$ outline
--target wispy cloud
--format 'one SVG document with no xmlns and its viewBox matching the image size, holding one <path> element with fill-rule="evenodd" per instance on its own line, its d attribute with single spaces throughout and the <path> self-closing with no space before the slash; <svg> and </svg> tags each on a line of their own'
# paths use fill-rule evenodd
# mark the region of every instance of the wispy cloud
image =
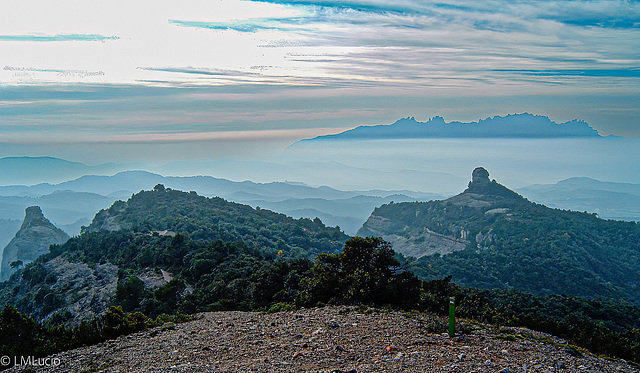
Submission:
<svg viewBox="0 0 640 373">
<path fill-rule="evenodd" d="M 16 73 L 28 73 L 32 72 L 43 73 L 54 73 L 60 76 L 72 76 L 84 78 L 91 77 L 103 76 L 106 74 L 102 71 L 95 71 L 79 70 L 63 69 L 43 68 L 21 67 L 6 66 L 1 70 Z"/>
<path fill-rule="evenodd" d="M 394 1 L 364 0 L 360 1 L 304 0 L 256 0 L 256 2 L 284 5 L 298 10 L 300 15 L 295 17 L 259 18 L 211 23 L 179 21 L 185 26 L 253 33 L 263 30 L 286 30 L 302 36 L 298 45 L 316 47 L 315 51 L 298 50 L 283 42 L 270 42 L 264 46 L 289 47 L 290 61 L 313 68 L 320 75 L 340 75 L 362 80 L 371 79 L 377 82 L 399 83 L 426 77 L 432 79 L 447 76 L 452 80 L 462 78 L 474 82 L 488 82 L 508 78 L 507 73 L 511 69 L 513 82 L 522 82 L 523 69 L 565 71 L 565 74 L 546 74 L 551 75 L 602 78 L 618 73 L 632 78 L 636 76 L 632 70 L 640 64 L 638 56 L 623 46 L 634 40 L 638 41 L 638 36 L 622 35 L 615 30 L 636 27 L 640 18 L 640 6 L 637 2 L 619 1 L 542 1 L 533 3 L 521 1 L 491 0 L 486 2 L 466 1 L 446 2 L 398 0 Z M 341 46 L 342 50 L 322 51 L 322 47 Z M 616 54 L 618 62 L 606 59 Z M 495 73 L 499 65 L 502 69 L 498 77 Z M 572 74 L 570 70 L 586 72 Z M 540 76 L 544 74 L 524 74 Z"/>
<path fill-rule="evenodd" d="M 208 5 L 209 11 L 193 12 L 168 11 L 162 25 L 156 18 L 148 18 L 149 31 L 125 29 L 126 38 L 119 40 L 120 50 L 129 51 L 130 61 L 110 61 L 127 83 L 156 84 L 176 84 L 184 83 L 219 84 L 254 81 L 261 84 L 299 84 L 344 86 L 348 80 L 359 84 L 421 84 L 430 88 L 436 78 L 441 81 L 466 79 L 470 84 L 493 84 L 498 80 L 522 83 L 523 75 L 542 77 L 519 70 L 588 71 L 621 71 L 639 67 L 640 58 L 629 45 L 639 42 L 635 29 L 640 18 L 640 2 L 618 0 L 584 1 L 547 0 L 534 2 L 517 0 L 458 1 L 376 0 L 255 0 L 237 3 L 246 15 L 222 16 L 220 11 L 229 9 L 230 5 Z M 115 37 L 88 34 L 23 35 L 3 35 L 0 40 L 25 41 L 30 40 L 108 40 Z M 116 72 L 104 68 L 106 82 L 116 80 Z M 256 12 L 247 11 L 253 5 L 266 15 L 255 17 Z M 155 13 L 139 13 L 140 22 Z M 605 78 L 605 75 L 591 74 L 591 78 Z M 149 53 L 141 54 L 134 51 L 147 49 Z M 563 74 L 566 79 L 575 75 Z"/>
<path fill-rule="evenodd" d="M 299 30 L 299 28 L 295 28 L 288 26 L 285 27 L 285 23 L 289 25 L 296 23 L 294 18 L 257 18 L 246 20 L 236 20 L 229 22 L 209 22 L 195 21 L 173 20 L 169 20 L 169 23 L 183 27 L 188 27 L 201 29 L 222 30 L 231 30 L 241 32 L 246 32 L 253 33 L 266 30 L 279 31 L 290 31 Z"/>
<path fill-rule="evenodd" d="M 259 75 L 256 73 L 254 73 L 237 70 L 215 69 L 208 68 L 204 68 L 184 67 L 185 68 L 169 67 L 160 68 L 152 67 L 139 67 L 139 69 L 143 70 L 165 72 L 175 73 L 190 74 L 198 75 L 215 76 L 224 76 L 255 75 Z"/>
<path fill-rule="evenodd" d="M 622 29 L 631 28 L 640 28 L 640 3 L 634 0 L 584 1 L 551 1 L 547 0 L 542 2 L 538 7 L 537 17 L 544 19 L 548 19 L 574 26 Z"/>
<path fill-rule="evenodd" d="M 252 0 L 259 2 L 316 8 L 327 10 L 334 10 L 333 14 L 352 12 L 379 14 L 387 16 L 393 15 L 438 17 L 446 21 L 453 21 L 467 18 L 477 25 L 487 25 L 500 14 L 506 15 L 510 18 L 533 19 L 545 19 L 578 26 L 583 26 L 621 28 L 640 28 L 640 6 L 637 1 L 612 0 L 598 1 L 569 1 L 547 0 L 533 2 L 518 0 L 459 1 L 408 1 L 402 0 L 388 1 L 366 0 L 357 1 L 305 0 Z"/>
<path fill-rule="evenodd" d="M 86 133 L 73 136 L 63 131 L 51 133 L 46 140 L 32 132 L 19 132 L 0 134 L 0 143 L 11 144 L 11 143 L 36 144 L 42 143 L 51 144 L 86 143 L 178 143 L 222 141 L 258 141 L 287 140 L 291 142 L 304 138 L 317 136 L 330 132 L 337 132 L 348 129 L 324 128 L 307 129 L 265 130 L 190 132 L 170 132 L 160 133 L 156 132 L 116 134 L 96 134 Z"/>
<path fill-rule="evenodd" d="M 117 40 L 120 38 L 116 36 L 106 36 L 95 34 L 66 34 L 46 35 L 35 34 L 31 35 L 0 35 L 0 41 L 19 42 L 58 42 L 81 41 L 91 42 L 94 41 L 100 41 L 102 42 L 112 40 Z"/>
</svg>

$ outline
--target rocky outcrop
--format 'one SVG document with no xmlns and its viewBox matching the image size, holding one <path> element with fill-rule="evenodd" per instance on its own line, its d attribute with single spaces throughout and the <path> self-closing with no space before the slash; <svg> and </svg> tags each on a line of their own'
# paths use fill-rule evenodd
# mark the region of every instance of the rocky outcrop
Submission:
<svg viewBox="0 0 640 373">
<path fill-rule="evenodd" d="M 423 233 L 407 237 L 393 234 L 380 236 L 385 240 L 392 243 L 395 251 L 401 253 L 405 256 L 419 258 L 437 253 L 443 255 L 449 254 L 460 250 L 464 250 L 469 242 L 465 239 L 440 234 L 425 228 Z"/>
<path fill-rule="evenodd" d="M 393 220 L 373 213 L 368 219 L 358 233 L 361 236 L 375 236 L 383 238 L 384 240 L 392 243 L 394 250 L 408 257 L 420 258 L 424 256 L 432 255 L 437 253 L 444 255 L 457 251 L 465 249 L 469 242 L 467 239 L 467 231 L 461 229 L 458 236 L 440 234 L 430 229 L 426 228 L 419 230 L 413 229 L 409 226 L 399 227 L 394 226 Z M 421 214 L 416 214 L 417 220 Z"/>
<path fill-rule="evenodd" d="M 125 204 L 121 201 L 117 201 L 108 209 L 104 210 L 100 210 L 95 216 L 93 220 L 89 226 L 83 229 L 84 232 L 111 231 L 118 231 L 122 229 L 121 224 L 117 221 L 118 213 L 123 211 Z"/>
<path fill-rule="evenodd" d="M 478 249 L 487 249 L 492 247 L 493 242 L 495 238 L 495 236 L 493 233 L 493 229 L 490 229 L 489 231 L 485 233 L 481 232 L 477 233 L 476 237 L 475 238 L 476 244 Z"/>
<path fill-rule="evenodd" d="M 60 244 L 65 242 L 70 238 L 67 234 L 53 225 L 43 214 L 39 206 L 31 206 L 26 209 L 25 214 L 25 218 L 20 229 L 15 236 L 4 249 L 0 269 L 0 280 L 5 281 L 20 267 L 34 260 L 41 255 L 47 253 L 51 244 Z M 14 263 L 13 267 L 10 265 Z"/>
<path fill-rule="evenodd" d="M 46 262 L 38 261 L 28 266 L 10 281 L 5 283 L 5 287 L 0 290 L 0 303 L 7 303 L 19 305 L 21 310 L 40 322 L 52 320 L 56 323 L 63 323 L 69 326 L 74 326 L 84 321 L 91 321 L 105 312 L 112 303 L 117 288 L 118 278 L 118 269 L 115 265 L 107 263 L 90 266 L 85 263 L 73 262 L 62 256 L 58 256 Z"/>
<path fill-rule="evenodd" d="M 469 184 L 481 185 L 485 185 L 489 183 L 490 183 L 489 174 L 489 173 L 486 169 L 482 167 L 478 167 L 473 170 L 472 175 L 472 180 Z"/>
<path fill-rule="evenodd" d="M 446 255 L 466 248 L 475 240 L 477 248 L 487 248 L 492 246 L 493 232 L 484 234 L 476 231 L 472 225 L 480 218 L 461 218 L 471 210 L 477 211 L 479 215 L 508 218 L 514 214 L 510 206 L 526 203 L 524 198 L 489 177 L 489 173 L 484 167 L 476 167 L 472 173 L 472 178 L 466 190 L 459 194 L 442 201 L 433 201 L 425 203 L 405 203 L 384 205 L 374 211 L 357 234 L 361 236 L 378 236 L 392 243 L 394 250 L 406 256 L 418 258 L 435 254 Z"/>
<path fill-rule="evenodd" d="M 468 187 L 463 193 L 445 200 L 452 203 L 460 205 L 466 205 L 472 207 L 487 207 L 489 206 L 498 207 L 494 204 L 506 201 L 524 201 L 524 198 L 513 191 L 495 181 L 491 181 L 489 177 L 489 173 L 484 167 L 478 167 L 473 170 L 472 175 L 472 180 L 469 182 Z"/>
</svg>

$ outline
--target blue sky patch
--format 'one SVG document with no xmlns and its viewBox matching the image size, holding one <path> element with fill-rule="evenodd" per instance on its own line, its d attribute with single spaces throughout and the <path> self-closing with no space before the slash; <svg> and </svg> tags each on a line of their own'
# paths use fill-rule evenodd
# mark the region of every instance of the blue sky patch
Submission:
<svg viewBox="0 0 640 373">
<path fill-rule="evenodd" d="M 575 69 L 553 70 L 518 70 L 500 69 L 492 70 L 496 72 L 507 72 L 521 74 L 531 76 L 551 77 L 556 76 L 594 77 L 609 77 L 632 78 L 640 78 L 640 68 L 630 68 L 628 69 Z"/>
</svg>

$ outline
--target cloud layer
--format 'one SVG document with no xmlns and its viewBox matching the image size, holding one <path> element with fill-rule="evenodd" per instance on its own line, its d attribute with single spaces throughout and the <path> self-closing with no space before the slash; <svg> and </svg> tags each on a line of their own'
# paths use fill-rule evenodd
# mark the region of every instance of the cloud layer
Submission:
<svg viewBox="0 0 640 373">
<path fill-rule="evenodd" d="M 640 136 L 640 22 L 640 1 L 518 0 L 459 1 L 377 0 L 325 1 L 301 0 L 224 1 L 190 0 L 182 2 L 142 0 L 133 3 L 126 1 L 67 0 L 55 3 L 43 0 L 8 0 L 0 17 L 0 144 L 41 144 L 62 141 L 94 142 L 102 137 L 124 142 L 152 139 L 165 141 L 172 136 L 181 141 L 252 136 L 278 131 L 292 138 L 313 131 L 389 123 L 401 117 L 415 116 L 423 120 L 435 115 L 463 121 L 524 111 L 547 115 L 559 122 L 581 118 L 603 133 Z M 231 136 L 229 130 L 248 133 Z"/>
<path fill-rule="evenodd" d="M 48 9 L 48 2 L 32 0 L 25 5 L 16 3 L 16 13 L 6 12 L 0 20 L 0 50 L 7 66 L 42 69 L 105 71 L 100 79 L 78 79 L 83 82 L 118 83 L 194 83 L 194 69 L 228 71 L 224 75 L 230 82 L 239 77 L 245 83 L 247 74 L 254 74 L 256 83 L 264 83 L 265 78 L 299 78 L 298 84 L 329 84 L 332 80 L 349 80 L 374 84 L 448 86 L 461 79 L 474 87 L 479 83 L 495 85 L 521 84 L 525 77 L 529 82 L 570 84 L 572 74 L 530 74 L 526 71 L 586 71 L 580 76 L 636 78 L 635 74 L 628 76 L 588 74 L 592 71 L 633 71 L 640 66 L 638 29 L 640 25 L 640 3 L 633 1 L 457 1 L 376 0 L 346 1 L 265 0 L 248 2 L 230 0 L 217 4 L 200 0 L 187 1 L 181 8 L 167 1 L 141 1 L 139 6 L 124 7 L 124 1 L 117 0 L 100 16 L 95 8 L 69 0 L 64 6 Z M 25 77 L 4 71 L 1 81 L 14 83 L 57 82 L 44 74 Z M 52 49 L 41 42 L 57 42 L 54 50 L 65 58 L 42 59 Z M 220 84 L 219 73 L 213 78 L 200 74 L 198 84 Z M 33 10 L 50 10 L 55 22 Z M 89 45 L 71 44 L 79 41 L 94 41 Z M 32 9 L 21 14 L 20 7 Z"/>
</svg>

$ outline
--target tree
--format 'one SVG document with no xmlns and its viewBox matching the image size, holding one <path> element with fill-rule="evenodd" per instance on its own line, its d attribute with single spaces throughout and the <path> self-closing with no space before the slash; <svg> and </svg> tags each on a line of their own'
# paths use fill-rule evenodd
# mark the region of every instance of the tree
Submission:
<svg viewBox="0 0 640 373">
<path fill-rule="evenodd" d="M 357 303 L 400 306 L 406 308 L 418 307 L 421 282 L 413 274 L 406 272 L 399 272 L 400 263 L 395 259 L 391 244 L 378 237 L 355 237 L 347 240 L 341 254 L 319 254 L 311 271 L 311 277 L 302 281 L 303 290 L 299 301 L 304 304 L 312 304 L 333 302 L 350 304 Z"/>
<path fill-rule="evenodd" d="M 17 260 L 10 263 L 10 268 L 14 269 L 18 269 L 19 267 L 23 267 L 23 263 L 24 264 L 22 260 Z"/>
<path fill-rule="evenodd" d="M 145 286 L 143 281 L 136 276 L 132 276 L 125 280 L 118 282 L 116 293 L 116 303 L 122 306 L 125 311 L 132 311 L 138 309 L 141 301 L 145 295 Z"/>
<path fill-rule="evenodd" d="M 346 242 L 343 251 L 339 256 L 342 263 L 342 269 L 346 276 L 345 281 L 350 293 L 347 295 L 347 299 L 364 302 L 376 302 L 376 298 L 381 297 L 381 291 L 389 282 L 396 271 L 400 264 L 394 257 L 394 252 L 391 248 L 391 244 L 378 237 L 354 237 Z"/>
</svg>

